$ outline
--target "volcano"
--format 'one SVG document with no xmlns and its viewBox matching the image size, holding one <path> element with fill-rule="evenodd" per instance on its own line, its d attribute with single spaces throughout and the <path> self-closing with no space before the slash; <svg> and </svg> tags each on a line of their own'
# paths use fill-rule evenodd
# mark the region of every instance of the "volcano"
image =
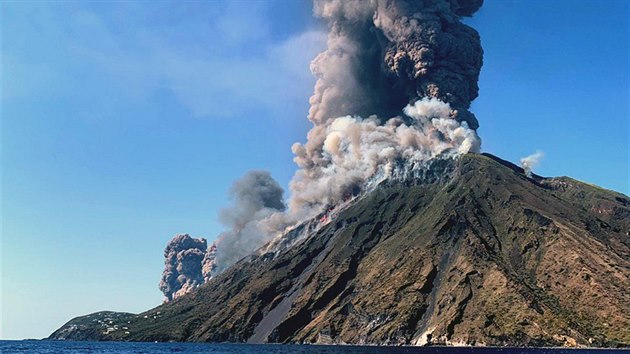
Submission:
<svg viewBox="0 0 630 354">
<path fill-rule="evenodd" d="M 393 345 L 432 345 L 589 346 L 611 347 L 630 346 L 630 197 L 566 177 L 546 178 L 535 175 L 528 177 L 521 168 L 488 154 L 467 154 L 458 159 L 445 160 L 413 179 L 385 182 L 347 206 L 328 223 L 286 249 L 249 256 L 189 294 L 140 314 L 102 312 L 75 318 L 53 333 L 48 339 L 147 341 L 181 341 L 275 343 L 337 343 Z"/>
</svg>

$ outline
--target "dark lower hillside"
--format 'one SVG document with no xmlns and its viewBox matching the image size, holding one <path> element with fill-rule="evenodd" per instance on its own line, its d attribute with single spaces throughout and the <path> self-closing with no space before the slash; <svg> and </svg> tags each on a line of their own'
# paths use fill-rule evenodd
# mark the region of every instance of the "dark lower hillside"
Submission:
<svg viewBox="0 0 630 354">
<path fill-rule="evenodd" d="M 630 346 L 630 198 L 567 178 L 526 178 L 520 169 L 492 156 L 469 154 L 456 161 L 451 178 L 420 185 L 398 183 L 382 186 L 342 211 L 336 219 L 309 238 L 279 255 L 253 256 L 240 262 L 196 291 L 172 302 L 138 315 L 122 314 L 107 327 L 82 317 L 73 320 L 51 335 L 51 339 L 98 340 L 317 343 L 395 344 L 457 344 L 535 346 Z"/>
</svg>

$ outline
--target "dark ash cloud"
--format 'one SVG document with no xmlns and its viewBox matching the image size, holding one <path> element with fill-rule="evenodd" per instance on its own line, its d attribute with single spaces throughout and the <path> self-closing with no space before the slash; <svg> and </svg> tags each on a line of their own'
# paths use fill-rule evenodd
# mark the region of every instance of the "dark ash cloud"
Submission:
<svg viewBox="0 0 630 354">
<path fill-rule="evenodd" d="M 207 241 L 203 238 L 193 238 L 186 234 L 178 234 L 168 242 L 164 251 L 165 261 L 165 266 L 159 286 L 160 290 L 164 293 L 167 301 L 172 300 L 182 295 L 191 291 L 198 286 L 204 283 L 204 279 L 202 271 L 202 262 L 205 256 L 207 248 Z"/>
</svg>

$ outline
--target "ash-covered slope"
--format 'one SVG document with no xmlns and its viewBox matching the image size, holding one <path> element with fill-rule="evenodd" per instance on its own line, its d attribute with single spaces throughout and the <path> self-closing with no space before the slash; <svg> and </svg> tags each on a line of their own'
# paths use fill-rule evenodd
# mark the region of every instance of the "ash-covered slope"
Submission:
<svg viewBox="0 0 630 354">
<path fill-rule="evenodd" d="M 138 315 L 125 315 L 117 319 L 118 330 L 108 330 L 97 325 L 68 332 L 75 319 L 51 335 L 51 339 L 95 339 L 99 340 L 277 342 L 384 344 L 453 344 L 539 346 L 562 345 L 627 346 L 630 342 L 630 198 L 567 178 L 527 178 L 520 168 L 489 155 L 469 154 L 452 162 L 443 178 L 415 183 L 391 183 L 383 185 L 345 209 L 328 225 L 309 238 L 281 253 L 250 257 L 238 263 L 197 290 L 174 301 Z M 93 338 L 85 333 L 101 333 Z"/>
</svg>

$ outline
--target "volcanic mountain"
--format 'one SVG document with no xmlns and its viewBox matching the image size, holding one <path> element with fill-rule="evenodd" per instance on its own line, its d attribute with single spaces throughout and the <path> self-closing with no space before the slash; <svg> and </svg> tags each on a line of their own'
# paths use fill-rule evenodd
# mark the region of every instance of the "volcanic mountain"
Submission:
<svg viewBox="0 0 630 354">
<path fill-rule="evenodd" d="M 568 178 L 528 177 L 521 168 L 488 154 L 467 154 L 457 159 L 439 160 L 413 179 L 387 181 L 347 206 L 325 225 L 284 250 L 246 257 L 193 292 L 141 314 L 102 312 L 74 319 L 50 335 L 50 339 L 90 340 L 327 343 L 405 345 L 448 344 L 535 346 L 630 346 L 630 197 Z"/>
</svg>

